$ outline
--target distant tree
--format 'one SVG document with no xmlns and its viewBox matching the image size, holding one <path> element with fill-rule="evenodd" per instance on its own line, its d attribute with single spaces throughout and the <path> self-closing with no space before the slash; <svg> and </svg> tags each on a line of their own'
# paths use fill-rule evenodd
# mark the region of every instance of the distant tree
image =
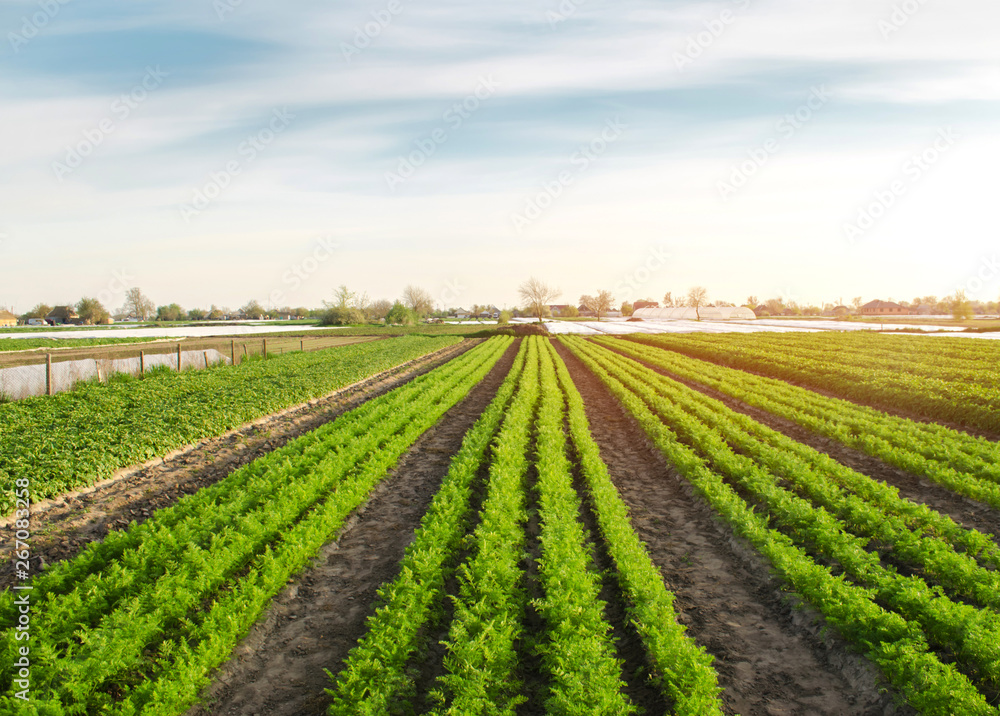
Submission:
<svg viewBox="0 0 1000 716">
<path fill-rule="evenodd" d="M 365 309 L 366 318 L 370 321 L 379 322 L 385 319 L 394 304 L 386 299 L 379 299 L 369 303 Z"/>
<path fill-rule="evenodd" d="M 674 307 L 678 304 L 676 304 L 671 292 L 669 291 L 665 293 L 663 300 L 663 307 Z"/>
<path fill-rule="evenodd" d="M 758 297 L 754 295 L 748 296 L 744 305 L 751 308 L 756 308 L 760 303 Z"/>
<path fill-rule="evenodd" d="M 178 321 L 183 319 L 186 315 L 184 309 L 176 303 L 172 303 L 167 305 L 158 307 L 156 317 L 158 321 Z"/>
<path fill-rule="evenodd" d="M 399 301 L 396 301 L 389 310 L 386 316 L 386 323 L 393 325 L 412 325 L 415 323 L 416 315 L 414 311 Z"/>
<path fill-rule="evenodd" d="M 560 309 L 559 313 L 561 317 L 571 318 L 579 316 L 579 311 L 577 307 L 573 305 L 568 305 Z"/>
<path fill-rule="evenodd" d="M 620 310 L 623 316 L 632 316 L 634 312 L 633 304 L 629 302 L 623 302 L 621 305 Z"/>
<path fill-rule="evenodd" d="M 688 306 L 695 308 L 697 320 L 701 321 L 700 314 L 700 308 L 707 304 L 708 293 L 706 288 L 698 286 L 689 290 L 686 299 Z"/>
<path fill-rule="evenodd" d="M 105 324 L 110 321 L 110 314 L 97 298 L 84 297 L 76 304 L 76 311 L 82 323 L 94 325 Z"/>
<path fill-rule="evenodd" d="M 863 304 L 863 298 L 860 296 L 858 296 L 853 298 L 851 302 L 851 306 L 855 313 L 860 313 L 860 310 Z"/>
<path fill-rule="evenodd" d="M 429 293 L 425 289 L 411 285 L 404 287 L 402 298 L 403 304 L 409 308 L 420 318 L 425 317 L 431 313 L 433 309 L 433 299 Z"/>
<path fill-rule="evenodd" d="M 518 290 L 528 313 L 537 318 L 540 323 L 550 305 L 562 292 L 557 288 L 549 286 L 535 277 L 531 277 L 520 285 Z"/>
<path fill-rule="evenodd" d="M 601 321 L 601 316 L 609 312 L 613 309 L 614 298 L 610 291 L 604 290 L 600 290 L 596 296 L 585 295 L 580 297 L 580 304 L 590 311 L 595 313 L 598 321 Z"/>
<path fill-rule="evenodd" d="M 955 294 L 948 299 L 950 312 L 954 319 L 959 320 L 967 320 L 972 318 L 974 314 L 972 305 L 968 299 L 964 290 L 957 290 Z"/>
<path fill-rule="evenodd" d="M 43 303 L 39 303 L 33 308 L 21 317 L 24 320 L 35 318 L 45 318 L 52 311 L 51 307 Z"/>
<path fill-rule="evenodd" d="M 578 302 L 581 310 L 594 314 L 595 310 L 596 298 L 589 294 L 584 294 L 579 297 Z"/>
<path fill-rule="evenodd" d="M 346 285 L 340 285 L 334 292 L 334 301 L 330 304 L 324 301 L 324 305 L 328 307 L 336 307 L 344 309 L 352 307 L 357 296 L 355 292 L 349 290 Z"/>
<path fill-rule="evenodd" d="M 503 310 L 500 314 L 498 321 L 498 325 L 505 325 L 509 324 L 512 317 L 511 311 Z"/>
<path fill-rule="evenodd" d="M 227 312 L 223 309 L 221 309 L 214 304 L 213 304 L 207 316 L 208 320 L 219 320 L 223 319 Z"/>
<path fill-rule="evenodd" d="M 320 320 L 320 325 L 327 325 L 342 326 L 362 324 L 366 322 L 365 314 L 359 309 L 349 306 L 343 307 L 332 305 L 324 312 Z"/>
<path fill-rule="evenodd" d="M 187 319 L 191 321 L 202 321 L 206 319 L 207 313 L 201 309 L 195 308 L 188 311 Z"/>
<path fill-rule="evenodd" d="M 123 311 L 127 316 L 131 316 L 143 321 L 150 319 L 157 310 L 155 305 L 151 299 L 144 295 L 139 287 L 133 287 L 126 291 Z"/>
<path fill-rule="evenodd" d="M 262 319 L 266 313 L 263 307 L 256 299 L 252 299 L 240 309 L 242 311 L 246 318 L 255 319 Z"/>
<path fill-rule="evenodd" d="M 767 313 L 772 316 L 778 316 L 783 315 L 785 308 L 784 302 L 779 298 L 773 298 L 767 300 L 764 304 L 767 310 Z"/>
</svg>

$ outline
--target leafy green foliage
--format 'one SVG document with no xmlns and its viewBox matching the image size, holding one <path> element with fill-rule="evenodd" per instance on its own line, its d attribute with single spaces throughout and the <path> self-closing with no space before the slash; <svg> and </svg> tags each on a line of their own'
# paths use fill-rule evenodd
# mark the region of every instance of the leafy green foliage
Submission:
<svg viewBox="0 0 1000 716">
<path fill-rule="evenodd" d="M 874 407 L 909 410 L 937 421 L 950 421 L 996 433 L 1000 432 L 1000 346 L 993 341 L 906 336 L 838 334 L 792 334 L 663 335 L 634 337 L 636 341 L 670 349 L 684 354 L 830 392 Z"/>
<path fill-rule="evenodd" d="M 802 463 L 780 462 L 779 449 L 726 427 L 726 422 L 739 424 L 730 411 L 635 363 L 580 338 L 561 338 L 598 375 L 640 423 L 655 444 L 734 530 L 767 557 L 775 571 L 848 639 L 865 651 L 914 707 L 928 714 L 997 714 L 963 669 L 995 689 L 997 654 L 997 615 L 952 599 L 916 575 L 905 577 L 880 562 L 879 553 L 868 551 L 869 539 L 850 532 L 844 522 L 782 485 L 782 477 L 802 489 L 809 484 L 831 500 L 845 499 Z M 922 543 L 919 531 L 907 537 L 899 521 L 889 523 L 898 541 L 889 544 L 907 558 L 920 557 L 921 548 L 944 556 L 949 548 L 929 540 Z M 933 648 L 953 649 L 965 669 L 938 660 Z M 861 534 L 878 527 L 855 525 Z M 844 574 L 835 576 L 828 564 L 836 565 Z M 755 503 L 751 508 L 733 485 Z"/>
<path fill-rule="evenodd" d="M 188 708 L 208 681 L 209 672 L 223 662 L 277 592 L 330 539 L 411 444 L 486 375 L 509 345 L 510 340 L 499 338 L 479 346 L 434 371 L 369 402 L 154 515 L 149 521 L 90 545 L 78 557 L 58 565 L 33 580 L 32 652 L 33 656 L 33 703 L 18 713 L 178 714 Z M 0 688 L 8 693 L 0 699 L 0 709 L 17 708 L 9 692 L 17 645 L 13 628 L 0 634 Z M 16 611 L 11 593 L 0 596 L 0 617 L 9 625 Z"/>
<path fill-rule="evenodd" d="M 413 686 L 405 667 L 420 646 L 419 632 L 431 621 L 443 598 L 445 581 L 455 569 L 453 562 L 466 531 L 474 481 L 487 455 L 489 446 L 500 425 L 523 370 L 527 346 L 523 343 L 514 366 L 489 406 L 466 436 L 426 514 L 401 564 L 399 577 L 378 591 L 382 605 L 369 620 L 367 633 L 353 650 L 329 693 L 335 698 L 328 712 L 333 715 L 350 716 L 387 713 L 393 705 L 405 700 Z"/>
<path fill-rule="evenodd" d="M 248 361 L 237 366 L 220 366 L 198 371 L 152 373 L 141 381 L 109 384 L 83 383 L 74 391 L 0 405 L 0 514 L 13 510 L 13 480 L 30 475 L 32 498 L 37 501 L 110 476 L 117 470 L 159 456 L 196 441 L 221 434 L 257 418 L 319 396 L 457 342 L 459 338 L 406 338 L 343 346 L 315 352 L 293 353 L 264 360 Z"/>
</svg>

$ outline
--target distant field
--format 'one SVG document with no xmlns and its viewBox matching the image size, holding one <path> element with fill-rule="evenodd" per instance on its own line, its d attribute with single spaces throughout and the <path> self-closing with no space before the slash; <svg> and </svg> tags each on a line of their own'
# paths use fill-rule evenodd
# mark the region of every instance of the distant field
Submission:
<svg viewBox="0 0 1000 716">
<path fill-rule="evenodd" d="M 135 343 L 140 343 L 158 340 L 154 338 L 132 337 L 130 338 L 69 338 L 65 339 L 45 338 L 0 338 L 0 352 L 32 350 L 42 348 L 60 349 Z"/>
</svg>

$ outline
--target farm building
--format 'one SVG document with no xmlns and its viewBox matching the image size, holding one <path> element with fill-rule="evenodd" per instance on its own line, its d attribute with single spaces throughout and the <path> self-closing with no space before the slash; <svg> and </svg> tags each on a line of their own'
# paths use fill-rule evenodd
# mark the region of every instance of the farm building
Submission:
<svg viewBox="0 0 1000 716">
<path fill-rule="evenodd" d="M 9 327 L 17 325 L 17 317 L 9 311 L 5 310 L 0 310 L 0 327 Z"/>
<path fill-rule="evenodd" d="M 756 318 L 754 311 L 746 307 L 702 307 L 698 309 L 691 307 L 674 307 L 670 308 L 642 308 L 635 311 L 633 317 L 649 320 L 699 320 L 730 320 L 747 320 Z"/>
<path fill-rule="evenodd" d="M 910 309 L 903 307 L 896 303 L 892 302 L 878 300 L 874 300 L 862 306 L 861 311 L 862 315 L 869 316 L 904 315 L 910 315 Z"/>
<path fill-rule="evenodd" d="M 68 324 L 76 324 L 80 323 L 79 316 L 76 311 L 72 306 L 57 306 L 45 317 L 47 322 L 53 325 Z"/>
</svg>

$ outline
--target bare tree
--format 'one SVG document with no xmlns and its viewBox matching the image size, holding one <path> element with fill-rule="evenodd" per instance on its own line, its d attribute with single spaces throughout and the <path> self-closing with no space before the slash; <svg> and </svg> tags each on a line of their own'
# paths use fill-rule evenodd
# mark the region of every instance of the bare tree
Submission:
<svg viewBox="0 0 1000 716">
<path fill-rule="evenodd" d="M 541 323 L 548 305 L 562 293 L 560 289 L 549 286 L 535 277 L 531 277 L 519 286 L 519 293 L 526 306 L 527 312 L 537 318 Z"/>
<path fill-rule="evenodd" d="M 604 290 L 600 290 L 596 296 L 585 295 L 580 297 L 580 303 L 586 308 L 596 314 L 598 322 L 603 314 L 605 314 L 612 310 L 613 306 L 614 298 L 610 291 Z"/>
<path fill-rule="evenodd" d="M 861 308 L 863 304 L 863 298 L 860 296 L 856 296 L 858 297 L 853 298 L 851 304 L 852 308 L 854 309 L 854 313 L 859 313 Z"/>
<path fill-rule="evenodd" d="M 403 303 L 421 318 L 425 317 L 433 311 L 433 298 L 426 290 L 412 285 L 407 285 L 404 289 L 402 297 Z"/>
<path fill-rule="evenodd" d="M 669 291 L 665 293 L 663 300 L 663 307 L 673 307 L 676 305 L 674 300 L 672 296 L 672 292 Z"/>
<path fill-rule="evenodd" d="M 688 306 L 695 308 L 697 320 L 701 321 L 699 308 L 707 304 L 708 293 L 706 288 L 698 286 L 689 290 L 687 297 L 687 302 Z"/>
<path fill-rule="evenodd" d="M 758 297 L 753 295 L 747 297 L 745 305 L 751 308 L 756 308 L 760 303 Z"/>
<path fill-rule="evenodd" d="M 156 307 L 152 300 L 145 296 L 139 287 L 134 287 L 127 290 L 125 296 L 125 302 L 122 312 L 128 316 L 133 316 L 143 321 L 148 320 L 156 310 Z"/>
<path fill-rule="evenodd" d="M 365 309 L 365 313 L 369 320 L 379 321 L 386 318 L 394 303 L 385 299 L 379 299 L 370 303 Z"/>
</svg>

